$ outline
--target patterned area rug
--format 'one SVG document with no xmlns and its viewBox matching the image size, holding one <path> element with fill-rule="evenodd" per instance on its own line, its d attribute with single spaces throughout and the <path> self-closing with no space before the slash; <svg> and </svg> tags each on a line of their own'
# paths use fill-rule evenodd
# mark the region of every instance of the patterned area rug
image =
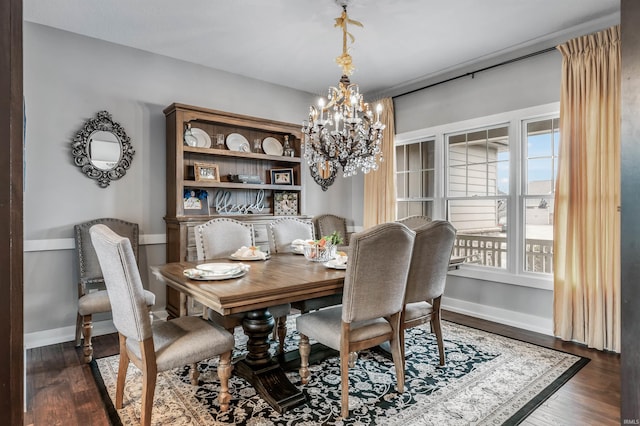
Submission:
<svg viewBox="0 0 640 426">
<path fill-rule="evenodd" d="M 340 372 L 338 358 L 330 358 L 311 368 L 311 381 L 304 387 L 309 403 L 279 415 L 241 378 L 233 376 L 230 385 L 232 398 L 230 411 L 221 414 L 216 400 L 219 386 L 216 370 L 217 359 L 198 364 L 201 372 L 199 387 L 190 385 L 187 368 L 181 368 L 159 374 L 154 401 L 152 420 L 153 425 L 356 425 L 485 425 L 518 424 L 590 360 L 444 321 L 446 366 L 438 366 L 437 343 L 428 326 L 407 330 L 406 344 L 411 353 L 407 360 L 405 393 L 399 395 L 395 389 L 395 371 L 391 362 L 374 351 L 360 352 L 356 366 L 350 370 L 350 418 L 340 418 Z M 140 424 L 141 373 L 133 365 L 129 366 L 124 398 L 124 409 L 116 411 L 113 407 L 118 364 L 118 355 L 92 362 L 96 380 L 101 387 L 114 424 Z M 294 319 L 290 317 L 286 350 L 297 350 L 298 341 Z M 287 374 L 295 386 L 301 386 L 297 370 Z M 240 329 L 236 333 L 237 347 L 243 348 L 245 336 Z"/>
</svg>

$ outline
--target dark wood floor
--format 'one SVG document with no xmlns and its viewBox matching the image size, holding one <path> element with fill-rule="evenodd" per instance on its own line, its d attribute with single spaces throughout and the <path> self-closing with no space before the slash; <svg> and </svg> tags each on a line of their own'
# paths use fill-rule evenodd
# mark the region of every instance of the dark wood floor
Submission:
<svg viewBox="0 0 640 426">
<path fill-rule="evenodd" d="M 445 319 L 494 333 L 590 358 L 590 362 L 525 420 L 522 424 L 539 426 L 546 425 L 620 425 L 620 355 L 587 349 L 581 345 L 564 342 L 548 336 L 449 312 L 444 312 Z M 72 342 L 27 350 L 26 365 L 27 411 L 25 415 L 25 425 L 45 426 L 60 425 L 108 425 L 109 421 L 89 366 L 83 364 L 81 351 L 75 348 Z M 117 353 L 118 349 L 117 334 L 94 338 L 95 356 L 99 358 Z"/>
</svg>

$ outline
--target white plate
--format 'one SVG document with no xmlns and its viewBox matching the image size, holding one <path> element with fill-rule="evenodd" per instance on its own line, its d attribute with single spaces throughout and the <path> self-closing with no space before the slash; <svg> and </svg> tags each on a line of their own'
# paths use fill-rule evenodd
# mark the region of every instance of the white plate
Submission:
<svg viewBox="0 0 640 426">
<path fill-rule="evenodd" d="M 208 134 L 203 130 L 198 128 L 191 128 L 192 134 L 195 138 L 196 138 L 197 142 L 196 146 L 199 147 L 210 148 L 211 146 L 211 140 Z"/>
<path fill-rule="evenodd" d="M 235 254 L 231 254 L 229 257 L 230 259 L 235 260 L 255 261 L 258 260 L 266 260 L 270 259 L 270 256 L 268 255 L 264 258 L 260 256 L 236 256 Z"/>
<path fill-rule="evenodd" d="M 283 154 L 283 148 L 281 143 L 276 139 L 272 137 L 268 137 L 263 140 L 262 148 L 265 153 L 269 155 L 277 155 L 279 156 Z"/>
<path fill-rule="evenodd" d="M 214 275 L 209 272 L 198 269 L 193 268 L 191 269 L 185 269 L 183 272 L 185 276 L 193 280 L 203 281 L 224 280 L 237 278 L 241 277 L 245 275 L 247 271 L 242 269 L 235 274 L 219 275 Z"/>
<path fill-rule="evenodd" d="M 345 270 L 347 266 L 346 264 L 336 264 L 334 259 L 329 261 L 324 263 L 323 265 L 329 268 L 343 270 Z"/>
<path fill-rule="evenodd" d="M 236 273 L 242 269 L 241 265 L 228 263 L 208 263 L 204 264 L 198 265 L 197 264 L 196 269 L 208 272 L 212 275 L 232 275 Z"/>
<path fill-rule="evenodd" d="M 226 144 L 228 149 L 232 151 L 250 152 L 250 146 L 248 140 L 242 135 L 238 133 L 230 133 L 226 138 Z"/>
</svg>

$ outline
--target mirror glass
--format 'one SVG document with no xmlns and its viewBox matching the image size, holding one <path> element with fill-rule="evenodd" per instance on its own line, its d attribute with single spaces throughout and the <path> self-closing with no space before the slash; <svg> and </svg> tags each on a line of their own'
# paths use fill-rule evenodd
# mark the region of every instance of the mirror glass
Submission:
<svg viewBox="0 0 640 426">
<path fill-rule="evenodd" d="M 93 165 L 102 170 L 109 170 L 115 167 L 117 164 L 121 154 L 121 146 L 119 140 L 113 133 L 105 131 L 94 131 L 89 138 L 89 156 Z"/>
</svg>

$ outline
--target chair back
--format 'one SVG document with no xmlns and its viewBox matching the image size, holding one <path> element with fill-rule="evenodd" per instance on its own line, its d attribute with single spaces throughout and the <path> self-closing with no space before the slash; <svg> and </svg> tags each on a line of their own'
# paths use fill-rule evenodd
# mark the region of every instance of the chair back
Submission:
<svg viewBox="0 0 640 426">
<path fill-rule="evenodd" d="M 310 221 L 291 217 L 293 218 L 281 218 L 269 224 L 270 234 L 273 247 L 276 253 L 286 253 L 292 251 L 291 244 L 295 239 L 314 239 L 314 224 Z"/>
<path fill-rule="evenodd" d="M 104 278 L 108 294 L 112 307 L 113 323 L 120 334 L 137 341 L 142 341 L 152 336 L 152 332 L 149 313 L 138 268 L 132 247 L 128 238 L 120 236 L 104 224 L 97 224 L 90 228 L 90 234 Z"/>
<path fill-rule="evenodd" d="M 196 226 L 194 230 L 198 260 L 202 260 L 229 256 L 242 246 L 250 247 L 254 245 L 254 232 L 253 225 L 228 218 L 215 218 L 201 225 Z"/>
<path fill-rule="evenodd" d="M 444 292 L 447 273 L 456 235 L 456 229 L 446 220 L 435 220 L 415 229 L 415 239 L 411 264 L 408 277 L 405 303 L 411 303 L 425 301 L 441 296 Z"/>
<path fill-rule="evenodd" d="M 330 235 L 335 231 L 342 237 L 344 246 L 349 244 L 348 237 L 346 219 L 342 217 L 331 214 L 323 214 L 318 216 L 314 217 L 313 222 L 315 223 L 316 235 L 319 237 Z"/>
<path fill-rule="evenodd" d="M 401 223 L 413 230 L 428 223 L 432 221 L 431 217 L 420 215 L 409 216 L 398 220 L 395 222 Z"/>
<path fill-rule="evenodd" d="M 407 278 L 412 255 L 415 233 L 405 226 L 398 223 L 384 223 L 352 235 L 349 249 L 350 255 L 346 271 L 343 292 L 343 301 L 342 320 L 347 323 L 388 316 L 400 312 L 403 308 Z"/>
<path fill-rule="evenodd" d="M 88 284 L 104 283 L 102 271 L 95 251 L 91 241 L 89 231 L 91 227 L 97 224 L 103 224 L 107 226 L 119 235 L 126 237 L 130 240 L 135 259 L 138 260 L 139 230 L 138 224 L 114 218 L 101 218 L 78 224 L 74 226 L 75 250 L 78 261 L 79 275 L 80 282 Z"/>
</svg>

